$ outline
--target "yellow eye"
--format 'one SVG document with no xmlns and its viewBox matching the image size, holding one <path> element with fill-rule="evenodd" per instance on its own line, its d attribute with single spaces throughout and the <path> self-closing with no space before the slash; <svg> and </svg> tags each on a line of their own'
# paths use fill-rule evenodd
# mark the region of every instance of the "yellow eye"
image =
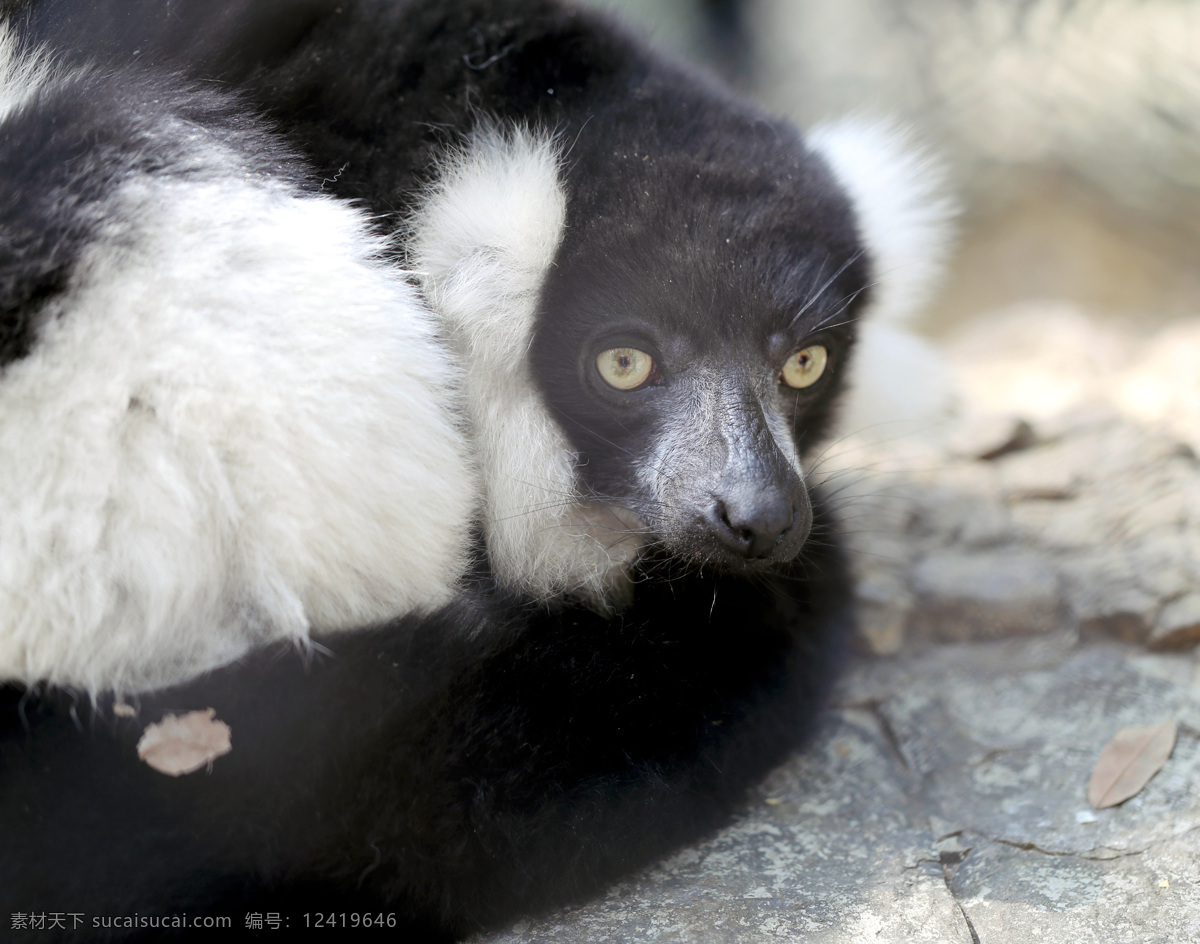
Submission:
<svg viewBox="0 0 1200 944">
<path fill-rule="evenodd" d="M 828 359 L 827 349 L 820 345 L 812 345 L 792 354 L 784 364 L 781 374 L 781 380 L 791 387 L 799 389 L 810 387 L 820 379 L 826 367 Z"/>
<path fill-rule="evenodd" d="M 597 359 L 597 368 L 604 381 L 618 390 L 629 391 L 640 388 L 652 378 L 655 372 L 655 362 L 649 354 L 633 348 L 616 348 L 602 352 Z"/>
</svg>

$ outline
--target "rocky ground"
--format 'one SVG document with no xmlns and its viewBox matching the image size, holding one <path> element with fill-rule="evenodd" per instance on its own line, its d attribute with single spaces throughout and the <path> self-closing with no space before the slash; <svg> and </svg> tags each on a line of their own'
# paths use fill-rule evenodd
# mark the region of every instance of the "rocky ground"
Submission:
<svg viewBox="0 0 1200 944">
<path fill-rule="evenodd" d="M 1070 309 L 1042 305 L 992 318 L 947 341 L 946 354 L 957 384 L 955 415 L 948 423 L 840 444 L 821 463 L 839 496 L 860 575 L 861 645 L 818 741 L 759 788 L 733 826 L 582 907 L 528 922 L 485 940 L 490 944 L 660 942 L 897 942 L 1149 944 L 1200 940 L 1200 662 L 1194 651 L 1200 632 L 1200 322 L 1177 323 L 1143 339 L 1127 328 L 1097 326 Z M 1173 717 L 1178 733 L 1172 755 L 1145 788 L 1119 805 L 1097 810 L 1088 802 L 1088 780 L 1105 744 L 1123 725 L 1150 725 Z"/>
<path fill-rule="evenodd" d="M 912 637 L 958 641 L 1074 629 L 1084 636 L 1118 636 L 1157 651 L 1187 650 L 1200 640 L 1200 460 L 1200 321 L 1174 324 L 1140 340 L 1126 327 L 1101 327 L 1062 306 L 1030 306 L 963 329 L 945 348 L 957 389 L 956 415 L 949 421 L 888 440 L 884 429 L 865 441 L 845 443 L 826 465 L 866 471 L 830 477 L 841 490 L 850 539 L 857 553 L 863 622 L 869 650 L 879 654 L 895 653 Z"/>
</svg>

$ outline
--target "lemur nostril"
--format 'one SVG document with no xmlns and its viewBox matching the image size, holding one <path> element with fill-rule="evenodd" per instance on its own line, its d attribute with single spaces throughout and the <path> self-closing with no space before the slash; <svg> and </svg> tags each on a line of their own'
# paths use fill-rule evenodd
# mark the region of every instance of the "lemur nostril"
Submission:
<svg viewBox="0 0 1200 944">
<path fill-rule="evenodd" d="M 730 521 L 727 508 L 724 502 L 718 500 L 715 507 L 717 520 L 733 532 L 737 530 Z"/>
</svg>

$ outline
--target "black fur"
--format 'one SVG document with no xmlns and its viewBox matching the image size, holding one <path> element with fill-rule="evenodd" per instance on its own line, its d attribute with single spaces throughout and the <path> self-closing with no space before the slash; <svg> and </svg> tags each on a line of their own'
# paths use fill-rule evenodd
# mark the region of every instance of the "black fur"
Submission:
<svg viewBox="0 0 1200 944">
<path fill-rule="evenodd" d="M 803 449 L 823 430 L 835 405 L 868 270 L 846 198 L 795 132 L 736 101 L 707 80 L 658 58 L 599 15 L 539 0 L 394 3 L 382 0 L 237 3 L 49 0 L 22 5 L 15 17 L 31 42 L 49 43 L 64 62 L 129 67 L 172 70 L 232 90 L 310 163 L 315 186 L 367 204 L 387 231 L 404 226 L 446 148 L 461 142 L 482 115 L 546 130 L 564 141 L 568 220 L 557 262 L 543 290 L 532 358 L 544 400 L 580 454 L 583 490 L 640 512 L 658 537 L 636 569 L 633 605 L 609 618 L 559 600 L 547 608 L 512 599 L 486 582 L 441 613 L 339 638 L 309 664 L 292 651 L 265 652 L 186 687 L 142 699 L 136 723 L 54 692 L 6 690 L 0 705 L 0 913 L 193 914 L 283 910 L 298 928 L 306 911 L 397 911 L 408 940 L 454 938 L 587 893 L 723 823 L 745 791 L 802 741 L 826 692 L 849 617 L 847 580 L 830 519 L 818 496 L 792 561 L 742 562 L 672 532 L 658 505 L 638 493 L 631 457 L 645 456 L 652 433 L 686 413 L 696 383 L 730 392 L 729 422 L 744 424 L 758 445 L 739 468 L 743 478 L 795 476 L 765 431 L 762 409 L 787 416 Z M 142 726 L 165 712 L 213 707 L 232 728 L 234 749 L 207 772 L 171 780 L 138 762 L 133 750 Z M 612 399 L 586 373 L 598 347 L 634 338 L 675 368 L 655 397 Z M 800 393 L 778 384 L 779 359 L 814 338 L 831 349 L 830 378 Z M 91 235 L 57 236 L 52 227 L 42 235 L 69 256 Z M 82 130 L 123 109 L 105 107 L 70 120 Z M 12 351 L 29 345 L 28 329 L 10 317 Z M 225 129 L 243 119 L 219 113 L 200 120 Z M 37 220 L 24 206 L 3 207 L 21 221 Z M 30 292 L 5 288 L 23 312 Z M 84 928 L 78 937 L 137 936 Z"/>
<path fill-rule="evenodd" d="M 3 117 L 0 164 L 0 366 L 28 355 L 49 305 L 70 287 L 72 274 L 87 246 L 117 224 L 111 198 L 122 183 L 138 173 L 198 179 L 219 169 L 198 155 L 197 137 L 229 150 L 225 160 L 238 159 L 247 175 L 283 178 L 298 186 L 305 179 L 283 143 L 263 132 L 262 123 L 228 92 L 191 86 L 166 73 L 126 65 L 119 67 L 56 68 L 53 79 L 36 91 L 29 102 Z"/>
<path fill-rule="evenodd" d="M 63 693 L 5 692 L 0 709 L 0 822 L 5 824 L 5 850 L 0 859 L 0 913 L 72 912 L 91 917 L 100 915 L 227 914 L 241 927 L 246 911 L 283 911 L 295 929 L 308 911 L 396 911 L 414 939 L 462 935 L 589 892 L 724 821 L 745 790 L 782 759 L 805 732 L 830 680 L 829 649 L 848 619 L 837 552 L 816 548 L 804 580 L 765 579 L 759 583 L 688 576 L 646 583 L 634 612 L 613 620 L 575 609 L 551 614 L 469 597 L 438 615 L 352 636 L 308 666 L 295 651 L 270 651 L 186 687 L 140 700 L 138 720 L 114 718 L 107 702 L 95 710 Z M 134 747 L 144 724 L 164 714 L 211 707 L 232 727 L 234 750 L 203 773 L 170 779 L 137 761 Z"/>
</svg>

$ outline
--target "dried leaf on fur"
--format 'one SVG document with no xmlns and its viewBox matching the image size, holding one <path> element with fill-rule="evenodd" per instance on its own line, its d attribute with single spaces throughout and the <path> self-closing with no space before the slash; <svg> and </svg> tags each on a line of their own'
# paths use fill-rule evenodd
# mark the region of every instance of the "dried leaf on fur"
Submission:
<svg viewBox="0 0 1200 944">
<path fill-rule="evenodd" d="M 1176 738 L 1176 723 L 1174 719 L 1167 719 L 1159 724 L 1150 726 L 1131 725 L 1120 729 L 1104 747 L 1091 776 L 1088 792 L 1089 802 L 1098 809 L 1117 805 L 1137 794 L 1164 765 L 1172 752 Z"/>
<path fill-rule="evenodd" d="M 195 711 L 182 715 L 167 715 L 161 722 L 147 726 L 137 745 L 138 757 L 154 769 L 171 776 L 178 776 L 196 771 L 223 755 L 231 751 L 231 728 L 223 722 L 215 720 L 215 709 L 209 708 L 202 711 Z"/>
</svg>

